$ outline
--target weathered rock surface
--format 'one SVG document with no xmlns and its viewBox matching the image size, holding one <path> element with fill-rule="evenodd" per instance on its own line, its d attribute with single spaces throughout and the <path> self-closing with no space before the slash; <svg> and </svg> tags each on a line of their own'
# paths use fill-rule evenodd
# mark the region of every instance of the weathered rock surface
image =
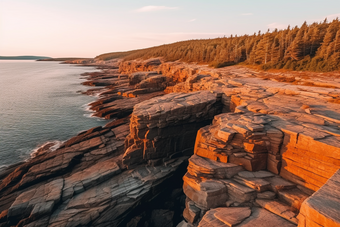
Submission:
<svg viewBox="0 0 340 227">
<path fill-rule="evenodd" d="M 8 210 L 7 217 L 9 219 L 13 219 L 18 218 L 23 219 L 28 218 L 21 221 L 27 222 L 30 220 L 35 220 L 47 214 L 50 214 L 56 205 L 60 202 L 61 198 L 62 191 L 64 184 L 64 179 L 58 179 L 51 182 L 41 186 L 22 193 L 16 198 L 14 202 Z"/>
<path fill-rule="evenodd" d="M 338 170 L 321 188 L 310 197 L 303 202 L 301 208 L 299 216 L 299 227 L 316 226 L 340 226 L 340 217 L 339 213 L 340 207 L 340 196 L 339 192 L 340 188 L 340 170 Z"/>
<path fill-rule="evenodd" d="M 159 58 L 142 61 L 127 61 L 113 60 L 107 63 L 94 60 L 79 63 L 91 65 L 102 65 L 102 72 L 84 73 L 85 85 L 103 87 L 91 89 L 83 93 L 98 96 L 98 100 L 89 105 L 94 112 L 93 116 L 115 120 L 102 127 L 96 127 L 81 133 L 67 141 L 54 152 L 42 153 L 27 162 L 10 167 L 0 174 L 0 226 L 177 226 L 235 226 L 297 226 L 339 226 L 340 201 L 336 197 L 340 187 L 337 179 L 340 167 L 340 114 L 338 81 L 318 75 L 318 81 L 312 82 L 296 77 L 299 83 L 285 83 L 282 75 L 265 73 L 237 66 L 215 69 L 211 69 L 206 66 L 176 62 L 163 62 Z M 185 166 L 189 157 L 189 164 L 185 175 Z"/>
<path fill-rule="evenodd" d="M 189 160 L 188 172 L 192 175 L 199 176 L 201 176 L 213 178 L 218 178 L 222 179 L 227 178 L 231 178 L 238 173 L 243 170 L 242 166 L 237 165 L 230 163 L 223 163 L 204 158 L 201 157 L 196 155 L 193 155 Z"/>
<path fill-rule="evenodd" d="M 187 173 L 184 177 L 184 181 L 183 190 L 186 195 L 189 199 L 195 203 L 195 206 L 204 210 L 207 210 L 211 208 L 222 206 L 225 204 L 228 198 L 227 189 L 223 183 L 219 181 L 215 180 L 202 180 Z"/>
<path fill-rule="evenodd" d="M 175 155 L 180 156 L 187 154 L 192 154 L 196 133 L 199 128 L 207 124 L 207 121 L 211 120 L 213 116 L 221 111 L 218 94 L 212 93 L 207 90 L 188 94 L 174 93 L 151 99 L 139 104 L 135 105 L 133 113 L 131 117 L 130 130 L 130 135 L 126 138 L 126 142 L 127 151 L 123 158 L 123 163 L 129 167 L 135 164 L 148 161 L 155 164 L 165 162 L 167 158 L 171 158 Z"/>
<path fill-rule="evenodd" d="M 260 226 L 267 227 L 278 226 L 287 227 L 291 227 L 295 226 L 295 225 L 269 212 L 264 209 L 258 208 L 252 208 L 252 211 L 248 208 L 216 208 L 218 209 L 213 209 L 207 212 L 204 216 L 202 220 L 199 225 L 201 227 L 233 227 L 231 226 L 248 227 Z"/>
</svg>

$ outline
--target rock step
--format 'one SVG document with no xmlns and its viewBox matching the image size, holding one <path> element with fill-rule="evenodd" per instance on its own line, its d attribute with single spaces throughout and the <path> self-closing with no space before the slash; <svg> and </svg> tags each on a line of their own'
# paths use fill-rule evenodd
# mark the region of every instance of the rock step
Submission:
<svg viewBox="0 0 340 227">
<path fill-rule="evenodd" d="M 268 191 L 264 191 L 266 192 L 257 193 L 257 199 L 265 199 L 274 200 L 276 198 L 276 194 L 274 192 Z"/>
<path fill-rule="evenodd" d="M 233 226 L 238 224 L 242 222 L 243 220 L 251 215 L 251 209 L 248 207 L 234 207 L 236 208 L 231 208 L 227 209 L 223 208 L 218 208 L 216 209 L 217 211 L 214 215 L 218 220 L 222 222 L 228 226 Z"/>
<path fill-rule="evenodd" d="M 224 163 L 201 157 L 197 155 L 193 155 L 189 160 L 188 172 L 193 175 L 198 176 L 202 176 L 206 177 L 222 179 L 227 178 L 231 178 L 239 172 L 243 170 L 242 166 L 240 166 L 230 163 Z"/>
<path fill-rule="evenodd" d="M 297 188 L 292 188 L 294 189 L 279 191 L 278 194 L 280 199 L 284 201 L 290 206 L 295 209 L 300 210 L 303 201 L 309 197 L 309 195 L 308 195 Z"/>
<path fill-rule="evenodd" d="M 185 205 L 186 207 L 183 212 L 183 216 L 185 219 L 187 221 L 192 224 L 195 223 L 198 219 L 200 215 L 201 211 L 202 210 L 198 208 L 193 201 L 191 201 L 188 199 L 186 199 L 186 203 Z"/>
<path fill-rule="evenodd" d="M 278 191 L 292 189 L 296 187 L 296 184 L 292 183 L 291 182 L 284 179 L 278 176 L 275 177 L 267 178 L 266 177 L 266 181 L 268 181 L 271 185 L 274 192 L 278 193 Z"/>
<path fill-rule="evenodd" d="M 276 226 L 283 227 L 292 227 L 296 226 L 296 225 L 264 209 L 255 207 L 251 209 L 247 207 L 240 207 L 238 208 L 232 207 L 228 208 L 220 208 L 212 209 L 207 212 L 199 223 L 198 227 L 231 227 L 235 226 L 240 227 L 255 227 L 259 226 L 272 227 Z M 180 225 L 182 227 L 189 225 Z"/>
<path fill-rule="evenodd" d="M 256 196 L 256 190 L 255 190 L 251 188 L 240 184 L 235 181 L 231 180 L 221 180 L 227 187 L 228 191 L 229 199 L 236 202 L 240 203 L 251 202 L 255 200 Z"/>
<path fill-rule="evenodd" d="M 239 183 L 243 185 L 247 186 L 254 189 L 259 192 L 262 192 L 267 191 L 271 189 L 271 184 L 267 181 L 263 179 L 259 178 L 245 178 L 238 176 L 236 176 L 232 179 Z"/>
<path fill-rule="evenodd" d="M 256 203 L 257 203 L 263 208 L 293 223 L 297 225 L 298 223 L 298 219 L 296 218 L 297 214 L 292 211 L 291 212 L 291 207 L 282 202 L 275 200 L 256 199 Z"/>
<path fill-rule="evenodd" d="M 238 177 L 239 176 L 243 178 L 262 178 L 273 177 L 276 175 L 268 171 L 261 170 L 261 171 L 252 172 L 248 171 L 242 171 L 238 173 Z"/>
<path fill-rule="evenodd" d="M 186 173 L 183 178 L 184 183 L 183 186 L 183 193 L 201 209 L 207 210 L 213 208 L 225 205 L 225 204 L 228 199 L 227 187 L 221 181 L 212 179 L 202 179 L 194 176 L 189 173 Z"/>
</svg>

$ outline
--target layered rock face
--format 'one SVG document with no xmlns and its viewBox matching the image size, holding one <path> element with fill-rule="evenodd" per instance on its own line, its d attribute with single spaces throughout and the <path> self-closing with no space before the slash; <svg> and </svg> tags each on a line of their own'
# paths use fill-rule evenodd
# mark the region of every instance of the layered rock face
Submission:
<svg viewBox="0 0 340 227">
<path fill-rule="evenodd" d="M 284 75 L 272 75 L 236 66 L 217 69 L 211 69 L 204 66 L 174 62 L 165 63 L 157 58 L 144 61 L 119 62 L 115 60 L 102 66 L 103 71 L 84 74 L 85 85 L 106 87 L 91 89 L 82 93 L 99 96 L 99 100 L 90 104 L 94 116 L 114 120 L 103 127 L 97 127 L 81 133 L 65 142 L 56 151 L 39 155 L 27 162 L 13 166 L 0 174 L 0 226 L 175 226 L 182 220 L 178 226 L 293 226 L 338 226 L 340 206 L 336 193 L 339 189 L 337 171 L 340 167 L 339 138 L 340 109 L 337 103 L 340 96 L 339 89 L 322 87 L 322 74 L 318 78 L 318 82 L 308 86 L 279 82 Z"/>
<path fill-rule="evenodd" d="M 96 94 L 100 96 L 99 100 L 90 104 L 95 116 L 117 119 L 103 127 L 97 127 L 81 133 L 65 142 L 55 152 L 41 154 L 25 163 L 7 170 L 8 175 L 1 175 L 0 195 L 2 199 L 0 205 L 0 226 L 16 225 L 21 226 L 123 226 L 137 226 L 143 223 L 153 226 L 172 226 L 177 224 L 181 204 L 184 205 L 181 187 L 187 156 L 192 154 L 197 130 L 211 122 L 213 116 L 222 112 L 221 95 L 208 91 L 197 92 L 193 94 L 175 93 L 164 96 L 163 90 L 174 83 L 171 78 L 151 71 L 134 73 L 127 75 L 118 73 L 117 69 L 106 69 L 102 72 L 85 74 L 87 80 L 84 84 L 92 86 L 107 86 L 103 89 L 91 89 L 84 93 L 92 95 Z"/>
<path fill-rule="evenodd" d="M 213 78 L 208 81 L 206 77 L 204 83 L 206 89 L 213 87 L 215 90 L 219 90 L 223 92 L 222 101 L 225 105 L 230 105 L 228 108 L 237 113 L 244 112 L 252 112 L 256 114 L 262 114 L 263 118 L 269 118 L 272 122 L 271 127 L 280 131 L 272 134 L 272 138 L 268 138 L 272 147 L 267 152 L 268 161 L 271 165 L 268 169 L 285 177 L 290 179 L 296 183 L 307 187 L 313 190 L 316 190 L 325 183 L 328 178 L 332 176 L 339 167 L 338 159 L 339 155 L 337 151 L 338 147 L 337 140 L 339 134 L 337 119 L 338 115 L 338 105 L 326 102 L 334 99 L 331 97 L 338 95 L 336 89 L 301 87 L 269 81 L 264 81 L 254 78 L 239 78 L 227 80 Z M 236 125 L 230 128 L 235 131 L 235 126 L 240 125 L 246 126 L 245 122 L 252 123 L 252 121 L 256 122 L 255 117 L 254 120 L 248 119 L 240 119 L 239 122 L 232 122 Z M 332 150 L 329 154 L 326 150 Z M 320 157 L 321 154 L 327 157 Z M 198 84 L 203 83 L 200 80 Z"/>
<path fill-rule="evenodd" d="M 208 225 L 205 218 L 204 213 L 211 208 L 248 206 L 253 214 L 243 218 L 238 224 L 248 226 L 244 223 L 259 223 L 267 219 L 256 218 L 256 214 L 267 217 L 272 216 L 270 226 L 274 226 L 278 224 L 290 226 L 298 223 L 297 216 L 302 203 L 312 192 L 317 190 L 340 168 L 337 137 L 339 136 L 339 107 L 335 103 L 340 94 L 337 89 L 318 87 L 311 87 L 278 82 L 280 80 L 262 80 L 265 76 L 239 68 L 215 70 L 197 66 L 188 66 L 178 63 L 163 63 L 158 68 L 157 72 L 171 77 L 176 84 L 165 89 L 165 93 L 182 92 L 190 94 L 195 91 L 208 90 L 222 94 L 223 111 L 234 113 L 215 116 L 214 125 L 203 127 L 199 130 L 196 139 L 194 154 L 189 160 L 188 172 L 184 177 L 183 189 L 187 197 L 186 208 L 183 214 L 186 220 L 190 223 L 196 225 L 202 220 L 202 226 Z M 211 213 L 207 214 L 213 224 L 216 219 L 211 219 Z M 251 172 L 241 172 L 240 168 Z"/>
<path fill-rule="evenodd" d="M 198 129 L 207 124 L 207 120 L 211 120 L 213 116 L 221 111 L 221 106 L 218 94 L 207 91 L 202 91 L 187 94 L 183 93 L 173 93 L 158 98 L 154 98 L 136 105 L 132 114 L 130 125 L 130 133 L 126 140 L 126 151 L 123 158 L 123 163 L 128 166 L 147 161 L 154 164 L 161 163 L 172 157 L 192 154 L 193 147 L 196 135 Z"/>
<path fill-rule="evenodd" d="M 88 80 L 85 84 L 96 86 L 106 85 L 105 89 L 91 89 L 85 93 L 90 94 L 99 94 L 101 99 L 91 104 L 95 116 L 120 119 L 109 123 L 104 127 L 97 127 L 81 133 L 62 144 L 56 151 L 49 153 L 42 153 L 25 163 L 11 167 L 1 175 L 0 188 L 1 201 L 0 206 L 0 226 L 90 226 L 132 226 L 147 223 L 152 226 L 174 226 L 182 203 L 181 180 L 187 158 L 182 155 L 193 153 L 194 142 L 197 130 L 210 122 L 214 115 L 220 113 L 221 109 L 220 96 L 210 92 L 199 92 L 191 96 L 186 94 L 172 94 L 164 97 L 164 100 L 157 98 L 151 99 L 164 94 L 162 90 L 168 85 L 169 79 L 159 74 L 144 73 L 145 77 L 139 78 L 136 74 L 127 76 L 114 69 L 106 69 L 101 73 L 84 74 Z M 129 155 L 129 150 L 125 151 L 125 143 L 136 142 L 139 146 L 141 141 L 146 143 L 145 157 L 142 161 L 134 162 L 132 168 L 124 162 Z M 139 137 L 132 136 L 136 131 L 129 131 L 130 114 L 136 104 L 148 99 L 148 108 L 136 107 L 132 115 L 135 120 L 131 121 L 131 127 L 139 130 Z M 130 91 L 141 90 L 147 90 L 135 96 L 125 95 Z M 146 137 L 142 137 L 141 131 L 145 133 L 150 131 L 159 133 L 151 138 L 151 133 Z M 167 150 L 160 151 L 169 139 L 173 139 L 172 144 L 168 144 Z M 152 120 L 159 132 L 149 122 L 149 114 L 153 115 Z M 158 103 L 161 111 L 153 109 L 153 103 Z M 178 100 L 175 105 L 166 105 L 172 100 Z M 184 133 L 185 137 L 181 138 L 177 133 Z M 170 147 L 177 143 L 177 150 Z"/>
<path fill-rule="evenodd" d="M 41 155 L 22 165 L 1 181 L 0 226 L 90 226 L 125 226 L 134 216 L 139 221 L 140 207 L 150 203 L 149 209 L 141 209 L 147 213 L 140 215 L 150 221 L 151 210 L 156 208 L 152 204 L 154 200 L 158 201 L 164 201 L 169 198 L 175 201 L 179 195 L 169 196 L 180 183 L 176 183 L 176 179 L 180 179 L 182 171 L 178 172 L 182 168 L 186 158 L 169 158 L 167 163 L 156 167 L 144 165 L 139 165 L 128 171 L 122 163 L 122 158 L 124 151 L 124 141 L 129 132 L 127 120 L 123 119 L 103 128 L 99 127 L 82 133 L 68 141 L 60 148 L 54 152 Z M 167 207 L 166 212 L 174 213 Z M 174 223 L 172 219 L 166 223 Z M 155 216 L 153 221 L 159 220 Z"/>
<path fill-rule="evenodd" d="M 189 160 L 188 170 L 183 179 L 184 183 L 183 188 L 187 197 L 186 206 L 183 215 L 190 224 L 201 226 L 217 226 L 243 224 L 240 226 L 251 226 L 266 221 L 269 226 L 293 226 L 298 223 L 297 215 L 302 203 L 311 193 L 309 189 L 295 184 L 282 178 L 277 174 L 280 169 L 276 161 L 280 159 L 279 151 L 283 141 L 283 133 L 272 125 L 282 123 L 277 117 L 244 111 L 240 113 L 226 113 L 215 116 L 213 124 L 200 129 L 196 139 L 194 154 Z M 237 207 L 247 207 L 247 215 L 242 216 L 235 211 Z M 270 159 L 270 155 L 277 157 L 274 162 Z M 228 221 L 223 220 L 223 216 L 229 214 L 225 217 Z M 221 219 L 215 215 L 220 213 Z M 238 221 L 233 223 L 234 218 Z"/>
<path fill-rule="evenodd" d="M 201 129 L 198 133 L 195 148 L 195 154 L 200 155 L 198 156 L 209 158 L 213 160 L 227 163 L 228 162 L 244 166 L 242 167 L 249 171 L 256 171 L 268 169 L 275 173 L 279 172 L 278 160 L 280 159 L 279 151 L 283 140 L 283 133 L 279 130 L 269 124 L 275 118 L 259 114 L 254 114 L 250 112 L 245 114 L 240 113 L 219 115 L 215 117 L 213 126 L 208 126 Z M 274 160 L 270 157 L 274 155 Z"/>
</svg>

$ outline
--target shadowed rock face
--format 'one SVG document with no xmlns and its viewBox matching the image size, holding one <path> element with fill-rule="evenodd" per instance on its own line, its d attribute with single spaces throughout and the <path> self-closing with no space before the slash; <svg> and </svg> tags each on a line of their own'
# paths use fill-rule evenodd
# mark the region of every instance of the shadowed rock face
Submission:
<svg viewBox="0 0 340 227">
<path fill-rule="evenodd" d="M 268 79 L 270 75 L 236 66 L 218 69 L 212 69 L 202 66 L 171 62 L 164 63 L 157 58 L 144 61 L 120 62 L 116 60 L 102 66 L 102 72 L 84 74 L 85 85 L 106 87 L 91 89 L 82 93 L 99 96 L 98 100 L 90 104 L 95 116 L 114 120 L 103 127 L 96 127 L 81 133 L 62 144 L 56 151 L 40 154 L 27 162 L 10 167 L 0 174 L 0 226 L 175 226 L 182 221 L 178 226 L 297 226 L 337 226 L 339 221 L 336 215 L 340 210 L 339 202 L 333 192 L 339 191 L 336 172 L 340 167 L 340 145 L 339 141 L 340 107 L 336 102 L 340 95 L 340 89 L 296 85 Z M 104 62 L 87 62 L 94 65 Z M 321 74 L 317 80 L 324 80 Z"/>
<path fill-rule="evenodd" d="M 147 204 L 151 206 L 144 211 L 152 210 L 155 206 L 153 201 L 165 201 L 169 198 L 175 201 L 180 196 L 177 192 L 173 197 L 169 196 L 176 187 L 180 187 L 181 181 L 175 182 L 180 178 L 184 168 L 185 157 L 169 159 L 166 164 L 155 167 L 143 165 L 137 166 L 132 170 L 127 170 L 122 163 L 122 155 L 124 151 L 124 140 L 129 131 L 129 126 L 120 120 L 120 123 L 109 127 L 91 129 L 68 141 L 56 151 L 39 156 L 24 164 L 26 168 L 20 167 L 21 172 L 15 176 L 21 179 L 8 185 L 4 184 L 14 175 L 10 175 L 3 180 L 0 222 L 0 226 L 18 225 L 31 226 L 77 226 L 81 225 L 106 226 L 124 226 L 129 219 L 140 213 L 140 209 Z M 76 153 L 78 160 L 72 163 L 71 159 L 64 159 L 65 155 Z M 60 159 L 64 160 L 65 165 L 50 165 L 51 161 Z M 149 214 L 145 214 L 145 219 L 150 220 Z M 174 186 L 163 190 L 169 184 Z M 174 215 L 175 211 L 167 210 Z M 44 176 L 39 176 L 40 172 Z M 66 167 L 68 171 L 64 171 Z"/>
</svg>

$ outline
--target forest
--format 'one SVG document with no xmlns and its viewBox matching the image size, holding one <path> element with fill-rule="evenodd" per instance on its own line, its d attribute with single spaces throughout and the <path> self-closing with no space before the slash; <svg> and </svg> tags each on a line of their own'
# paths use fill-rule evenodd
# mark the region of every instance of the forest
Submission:
<svg viewBox="0 0 340 227">
<path fill-rule="evenodd" d="M 256 65 L 265 70 L 270 69 L 284 69 L 304 71 L 326 72 L 340 70 L 340 22 L 338 18 L 328 23 L 326 18 L 323 22 L 308 24 L 305 21 L 300 27 L 296 26 L 292 28 L 289 25 L 286 29 L 280 30 L 277 29 L 263 33 L 260 31 L 252 35 L 234 36 L 211 39 L 191 40 L 178 42 L 149 48 L 124 52 L 116 52 L 99 55 L 95 59 L 102 60 L 107 60 L 115 58 L 124 58 L 124 60 L 145 59 L 155 57 L 162 57 L 167 61 L 174 61 L 178 60 L 186 62 L 194 62 L 202 64 L 208 64 L 215 68 L 242 63 L 248 65 Z"/>
</svg>

